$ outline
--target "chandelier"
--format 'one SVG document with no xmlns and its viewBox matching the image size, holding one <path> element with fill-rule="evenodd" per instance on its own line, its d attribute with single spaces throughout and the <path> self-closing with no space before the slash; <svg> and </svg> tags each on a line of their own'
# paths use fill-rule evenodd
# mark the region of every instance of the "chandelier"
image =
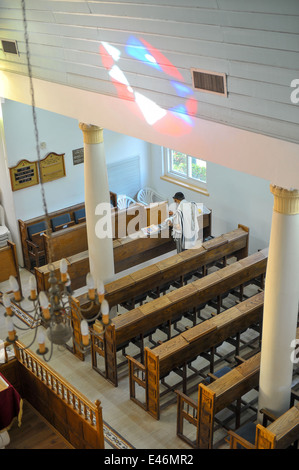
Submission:
<svg viewBox="0 0 299 470">
<path fill-rule="evenodd" d="M 111 322 L 109 314 L 109 305 L 105 297 L 105 291 L 103 282 L 99 281 L 96 288 L 93 276 L 89 272 L 86 277 L 88 292 L 85 297 L 89 304 L 86 308 L 80 307 L 74 298 L 70 280 L 67 270 L 67 261 L 63 258 L 60 262 L 60 280 L 56 277 L 54 264 L 48 264 L 50 286 L 47 292 L 43 291 L 37 294 L 35 275 L 31 275 L 29 279 L 30 294 L 27 298 L 31 304 L 30 308 L 25 309 L 22 304 L 25 299 L 22 295 L 19 285 L 15 277 L 10 276 L 9 280 L 11 291 L 13 291 L 13 298 L 7 293 L 3 294 L 2 301 L 5 308 L 6 325 L 8 335 L 6 340 L 14 344 L 18 338 L 16 334 L 16 328 L 22 330 L 35 329 L 31 343 L 24 348 L 29 349 L 37 340 L 38 346 L 37 354 L 43 355 L 44 361 L 50 361 L 53 351 L 53 345 L 65 345 L 72 338 L 75 345 L 82 352 L 86 351 L 90 345 L 91 339 L 91 333 L 90 324 L 96 322 L 98 334 L 104 334 L 106 328 Z M 23 311 L 32 318 L 32 324 L 27 328 L 16 326 L 13 320 L 13 305 L 17 305 Z M 73 334 L 72 322 L 73 318 L 80 322 L 81 342 L 77 342 Z M 46 335 L 51 345 L 50 350 L 46 346 L 46 338 L 43 330 L 39 330 L 40 325 L 46 329 Z M 88 313 L 96 307 L 98 311 L 94 316 L 88 318 Z M 45 356 L 49 351 L 49 357 Z"/>
<path fill-rule="evenodd" d="M 44 360 L 49 361 L 52 356 L 54 344 L 65 345 L 73 336 L 73 341 L 79 350 L 84 352 L 90 344 L 90 335 L 92 331 L 89 327 L 90 323 L 97 322 L 97 332 L 103 335 L 106 328 L 110 323 L 109 305 L 105 297 L 105 289 L 102 281 L 98 281 L 97 287 L 91 274 L 87 273 L 86 282 L 88 290 L 86 297 L 90 303 L 87 308 L 80 307 L 73 295 L 71 287 L 71 281 L 67 272 L 67 262 L 64 258 L 60 262 L 60 279 L 57 279 L 54 266 L 51 262 L 52 258 L 51 231 L 43 182 L 41 181 L 41 191 L 46 223 L 47 227 L 46 232 L 49 237 L 49 282 L 50 286 L 47 292 L 43 291 L 37 294 L 36 280 L 34 274 L 30 277 L 29 282 L 30 294 L 28 298 L 31 305 L 28 309 L 24 308 L 23 301 L 27 300 L 22 297 L 21 290 L 15 277 L 9 276 L 10 289 L 13 293 L 13 300 L 8 293 L 3 294 L 2 301 L 4 306 L 8 332 L 7 341 L 16 344 L 17 337 L 16 328 L 23 330 L 34 329 L 35 333 L 30 344 L 24 348 L 29 349 L 37 341 L 39 345 L 37 353 L 43 355 Z M 40 172 L 40 151 L 32 75 L 27 27 L 25 0 L 21 0 L 22 8 L 26 49 L 28 72 L 29 77 L 36 148 L 38 160 L 38 168 Z M 32 318 L 32 324 L 27 328 L 16 326 L 13 320 L 13 303 Z M 71 323 L 74 318 L 80 323 L 81 339 L 79 344 L 75 339 Z M 50 352 L 46 345 L 45 334 L 39 329 L 40 325 L 46 329 L 48 339 L 51 343 Z M 95 306 L 98 311 L 92 318 L 88 315 Z M 45 356 L 49 351 L 49 357 Z"/>
</svg>

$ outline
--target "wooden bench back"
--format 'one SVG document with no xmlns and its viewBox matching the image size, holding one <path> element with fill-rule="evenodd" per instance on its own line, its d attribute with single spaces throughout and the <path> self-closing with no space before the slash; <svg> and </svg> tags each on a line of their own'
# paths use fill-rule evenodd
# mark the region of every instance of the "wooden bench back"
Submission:
<svg viewBox="0 0 299 470">
<path fill-rule="evenodd" d="M 152 349 L 145 347 L 145 368 L 148 372 L 147 381 L 147 406 L 149 414 L 159 420 L 159 383 L 160 379 L 173 370 L 178 367 L 193 360 L 201 354 L 205 352 L 241 331 L 262 320 L 264 294 L 262 292 L 227 310 L 212 318 L 205 321 Z"/>
<path fill-rule="evenodd" d="M 43 234 L 46 257 L 48 261 L 51 259 L 50 255 L 52 252 L 52 262 L 55 261 L 60 260 L 85 251 L 88 249 L 87 236 L 86 222 L 83 222 L 53 233 L 51 235 Z"/>
<path fill-rule="evenodd" d="M 299 439 L 299 403 L 296 404 L 267 427 L 258 424 L 256 430 L 256 437 L 255 446 L 259 449 L 285 449 Z"/>
<path fill-rule="evenodd" d="M 203 384 L 199 384 L 198 397 L 198 438 L 199 448 L 206 449 L 212 448 L 213 444 L 214 417 L 218 412 L 249 391 L 258 385 L 259 380 L 260 360 L 260 352 L 249 359 L 207 386 Z"/>
<path fill-rule="evenodd" d="M 138 270 L 131 274 L 123 277 L 105 285 L 106 297 L 110 306 L 113 306 L 129 300 L 128 292 L 132 299 L 150 290 L 156 289 L 164 284 L 179 279 L 183 276 L 209 264 L 217 261 L 224 257 L 236 255 L 238 259 L 248 256 L 248 228 L 239 225 L 239 228 L 206 242 L 204 242 L 200 248 L 187 250 L 181 253 L 177 254 L 153 264 L 145 268 Z"/>
<path fill-rule="evenodd" d="M 213 441 L 214 417 L 218 412 L 226 407 L 234 401 L 258 385 L 259 381 L 260 365 L 261 352 L 254 356 L 213 382 L 209 385 L 199 384 L 198 397 L 198 438 L 199 448 L 212 448 Z M 284 419 L 274 425 L 276 421 L 269 426 L 266 431 L 259 426 L 261 433 L 259 438 L 261 446 L 268 440 L 268 444 L 274 447 L 277 443 L 273 436 L 277 433 L 279 445 L 285 445 L 284 437 L 288 434 Z M 299 328 L 297 328 L 296 336 L 299 338 Z M 299 424 L 294 430 L 298 433 Z M 264 443 L 262 444 L 263 439 L 265 439 Z"/>
<path fill-rule="evenodd" d="M 6 246 L 0 248 L 0 282 L 7 281 L 11 275 L 15 277 L 18 281 L 21 292 L 21 284 L 20 279 L 19 266 L 17 257 L 16 246 L 12 241 L 8 241 Z"/>
<path fill-rule="evenodd" d="M 28 247 L 26 241 L 28 238 L 28 233 L 27 231 L 28 227 L 47 220 L 44 214 L 43 215 L 24 221 L 20 219 L 18 220 L 21 240 L 23 254 L 24 260 L 24 265 L 27 270 L 31 270 L 31 264 L 28 252 Z M 73 216 L 74 211 L 84 208 L 85 204 L 83 202 L 78 204 L 61 209 L 54 212 L 49 213 L 49 217 L 50 219 L 54 217 L 66 214 L 70 214 L 71 220 L 74 221 L 74 214 Z"/>
<path fill-rule="evenodd" d="M 266 272 L 267 258 L 267 251 L 260 251 L 200 279 L 175 290 L 134 309 L 114 318 L 112 323 L 108 330 L 114 328 L 116 337 L 116 344 L 128 341 L 139 334 L 145 334 L 151 329 L 157 327 L 166 321 L 176 317 L 190 309 L 205 303 L 211 300 L 217 296 L 225 293 L 232 289 L 261 275 Z"/>
</svg>

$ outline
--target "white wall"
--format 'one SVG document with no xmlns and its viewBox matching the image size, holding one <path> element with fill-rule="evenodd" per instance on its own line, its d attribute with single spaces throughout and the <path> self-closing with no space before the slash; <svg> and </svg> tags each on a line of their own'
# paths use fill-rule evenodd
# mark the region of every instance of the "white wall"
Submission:
<svg viewBox="0 0 299 470">
<path fill-rule="evenodd" d="M 206 206 L 212 210 L 212 235 L 217 236 L 237 228 L 238 224 L 242 224 L 249 227 L 250 231 L 249 244 L 250 254 L 269 245 L 273 204 L 273 197 L 270 191 L 270 185 L 269 181 L 234 170 L 223 167 L 213 163 L 207 162 L 207 188 L 210 195 L 206 196 L 165 181 L 159 178 L 163 173 L 163 164 L 161 147 L 152 145 L 151 187 L 166 196 L 172 203 L 172 196 L 177 191 L 182 191 L 187 199 L 192 201 L 201 202 Z"/>
<path fill-rule="evenodd" d="M 44 184 L 48 211 L 51 212 L 84 201 L 84 164 L 73 165 L 72 150 L 83 147 L 83 136 L 77 120 L 41 109 L 36 109 L 39 141 L 46 143 L 46 149 L 40 149 L 40 155 L 43 159 L 49 152 L 65 153 L 66 177 Z M 34 162 L 38 159 L 36 147 L 31 106 L 9 100 L 5 100 L 2 106 L 3 110 L 4 126 L 7 151 L 8 166 L 12 167 L 24 158 Z M 148 158 L 149 144 L 136 138 L 130 137 L 104 129 L 104 141 L 107 164 L 117 162 L 136 155 L 140 155 L 141 185 L 146 185 L 148 170 Z M 41 195 L 41 184 L 13 192 L 16 215 L 16 219 L 26 220 L 40 215 L 44 213 Z"/>
<path fill-rule="evenodd" d="M 13 166 L 23 159 L 34 161 L 38 159 L 36 147 L 31 106 L 6 99 L 2 104 L 3 122 L 1 135 L 0 164 L 0 201 L 5 208 L 7 224 L 11 231 L 13 240 L 17 246 L 19 264 L 23 265 L 22 251 L 20 245 L 19 232 L 17 219 L 27 220 L 44 214 L 40 184 L 20 190 L 12 192 L 8 168 Z M 72 150 L 83 147 L 83 135 L 77 120 L 48 111 L 36 109 L 39 141 L 45 143 L 46 147 L 40 150 L 40 155 L 43 159 L 49 152 L 65 153 L 66 177 L 44 184 L 48 212 L 55 211 L 84 201 L 84 164 L 73 165 Z M 130 137 L 104 129 L 104 137 L 105 151 L 107 164 L 121 161 L 136 155 L 140 156 L 141 187 L 148 184 L 150 144 L 134 137 Z"/>
</svg>

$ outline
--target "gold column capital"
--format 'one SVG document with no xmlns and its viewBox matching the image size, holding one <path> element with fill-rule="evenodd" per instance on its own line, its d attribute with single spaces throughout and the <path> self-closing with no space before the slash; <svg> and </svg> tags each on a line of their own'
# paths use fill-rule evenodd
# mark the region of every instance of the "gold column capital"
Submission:
<svg viewBox="0 0 299 470">
<path fill-rule="evenodd" d="M 290 215 L 294 215 L 299 214 L 299 190 L 295 189 L 288 190 L 275 185 L 270 185 L 270 189 L 274 197 L 274 210 L 280 213 Z"/>
<path fill-rule="evenodd" d="M 84 143 L 91 144 L 103 143 L 103 128 L 93 125 L 80 122 L 78 127 L 82 130 L 83 134 L 83 139 Z"/>
</svg>

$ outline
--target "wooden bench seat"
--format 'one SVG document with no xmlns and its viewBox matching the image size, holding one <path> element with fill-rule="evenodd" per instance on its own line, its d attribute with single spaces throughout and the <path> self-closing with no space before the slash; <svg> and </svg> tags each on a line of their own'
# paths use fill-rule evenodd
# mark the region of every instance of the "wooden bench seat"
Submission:
<svg viewBox="0 0 299 470">
<path fill-rule="evenodd" d="M 248 243 L 249 229 L 241 225 L 236 229 L 226 234 L 203 243 L 201 247 L 197 249 L 190 249 L 160 261 L 148 267 L 139 270 L 134 273 L 124 277 L 123 282 L 125 287 L 121 288 L 119 279 L 105 285 L 106 297 L 111 307 L 125 302 L 127 307 L 133 308 L 136 302 L 136 298 L 143 296 L 150 291 L 156 291 L 156 297 L 163 290 L 163 286 L 168 286 L 175 281 L 179 280 L 182 286 L 185 275 L 204 269 L 206 275 L 206 267 L 212 263 L 215 263 L 224 258 L 235 256 L 239 259 L 248 256 Z M 127 284 L 130 288 L 128 291 Z"/>
<path fill-rule="evenodd" d="M 36 264 L 32 263 L 33 260 L 28 251 L 30 248 L 28 245 L 27 241 L 30 237 L 28 231 L 33 226 L 37 224 L 46 224 L 46 217 L 43 213 L 43 215 L 24 221 L 20 219 L 18 221 L 22 248 L 24 261 L 24 267 L 29 271 L 33 269 Z M 74 212 L 81 209 L 85 207 L 84 203 L 78 203 L 80 204 L 73 205 L 48 214 L 50 220 L 53 218 L 69 214 L 71 222 L 75 222 L 74 216 Z M 47 259 L 43 260 L 46 264 Z M 40 229 L 39 232 L 44 230 Z"/>
<path fill-rule="evenodd" d="M 198 398 L 197 402 L 178 390 L 177 393 L 177 435 L 183 440 L 189 443 L 192 447 L 206 449 L 211 449 L 213 446 L 213 441 L 215 417 L 220 411 L 229 406 L 236 400 L 240 400 L 241 397 L 249 391 L 257 387 L 259 382 L 260 364 L 260 353 L 257 353 L 249 359 L 208 385 L 200 383 L 198 387 Z M 194 443 L 183 434 L 183 423 L 185 419 L 196 427 L 196 437 Z M 240 419 L 240 407 L 236 421 L 238 428 Z M 296 337 L 299 338 L 299 328 L 297 328 Z"/>
<path fill-rule="evenodd" d="M 7 245 L 0 248 L 0 282 L 8 281 L 9 277 L 12 276 L 16 278 L 18 282 L 20 288 L 20 292 L 22 292 L 20 278 L 19 266 L 17 257 L 16 246 L 14 243 L 8 240 Z"/>
<path fill-rule="evenodd" d="M 261 424 L 247 423 L 235 431 L 229 430 L 228 432 L 230 449 L 244 448 L 249 449 L 286 449 L 295 444 L 295 449 L 297 449 L 299 437 L 299 403 L 297 403 L 279 417 L 274 419 L 270 425 Z M 267 410 L 262 411 L 267 415 Z"/>
<path fill-rule="evenodd" d="M 144 369 L 147 378 L 145 382 L 145 395 L 146 405 L 135 399 L 135 389 L 134 385 L 135 377 L 138 377 L 138 371 L 139 363 L 128 355 L 129 366 L 130 398 L 146 409 L 146 411 L 158 420 L 160 416 L 160 380 L 171 372 L 178 368 L 184 368 L 201 354 L 209 352 L 210 372 L 214 372 L 214 357 L 215 347 L 223 342 L 231 338 L 237 337 L 239 332 L 245 330 L 251 326 L 261 322 L 263 309 L 263 301 L 264 297 L 263 292 L 256 295 L 208 320 L 204 321 L 173 338 L 152 349 L 146 347 L 145 352 L 144 367 L 142 364 L 140 369 Z M 239 354 L 239 342 L 235 340 L 235 354 Z M 186 393 L 187 381 L 186 376 L 182 384 L 184 393 Z"/>
<path fill-rule="evenodd" d="M 84 202 L 57 210 L 48 214 L 49 222 L 50 226 L 49 227 L 50 232 L 63 229 L 64 231 L 66 226 L 75 226 L 84 222 L 85 222 L 85 203 Z M 27 270 L 31 270 L 36 266 L 40 266 L 41 264 L 36 264 L 37 256 L 31 256 L 29 252 L 31 248 L 27 240 L 31 241 L 30 231 L 33 226 L 43 225 L 43 228 L 41 228 L 34 233 L 40 232 L 46 230 L 46 218 L 45 214 L 40 215 L 40 216 L 24 221 L 20 219 L 18 221 L 22 248 L 24 261 L 24 266 Z M 116 207 L 117 203 L 116 193 L 110 192 L 110 199 L 112 207 Z M 43 259 L 43 264 L 47 264 L 50 260 L 44 254 Z M 53 260 L 60 259 L 53 249 Z M 78 242 L 81 235 L 77 232 L 74 232 L 74 237 L 78 236 Z M 57 227 L 55 221 L 59 220 L 59 224 Z M 76 251 L 70 254 L 78 253 L 80 251 Z M 41 247 L 39 247 L 39 248 L 41 252 Z"/>
<path fill-rule="evenodd" d="M 119 344 L 128 343 L 139 335 L 141 342 L 141 362 L 143 353 L 143 339 L 147 334 L 154 329 L 160 328 L 162 324 L 168 323 L 168 339 L 170 339 L 170 330 L 171 324 L 183 316 L 193 314 L 193 323 L 196 323 L 197 308 L 207 303 L 216 297 L 219 299 L 227 292 L 232 290 L 243 284 L 251 282 L 258 276 L 264 276 L 266 271 L 267 259 L 267 249 L 250 256 L 249 262 L 251 266 L 242 267 L 239 261 L 230 265 L 189 284 L 162 296 L 114 318 L 111 325 L 107 329 L 105 333 L 105 376 L 117 387 L 117 352 Z M 218 300 L 217 311 L 219 314 L 221 307 Z M 93 367 L 98 370 L 96 362 L 94 362 Z M 138 315 L 138 321 L 131 320 Z M 96 351 L 93 355 L 94 361 L 96 357 Z M 95 338 L 94 334 L 91 338 Z M 94 344 L 92 341 L 92 348 Z"/>
<path fill-rule="evenodd" d="M 299 402 L 278 418 L 266 428 L 259 424 L 257 425 L 256 448 L 261 449 L 285 449 L 295 442 L 299 440 Z"/>
</svg>

